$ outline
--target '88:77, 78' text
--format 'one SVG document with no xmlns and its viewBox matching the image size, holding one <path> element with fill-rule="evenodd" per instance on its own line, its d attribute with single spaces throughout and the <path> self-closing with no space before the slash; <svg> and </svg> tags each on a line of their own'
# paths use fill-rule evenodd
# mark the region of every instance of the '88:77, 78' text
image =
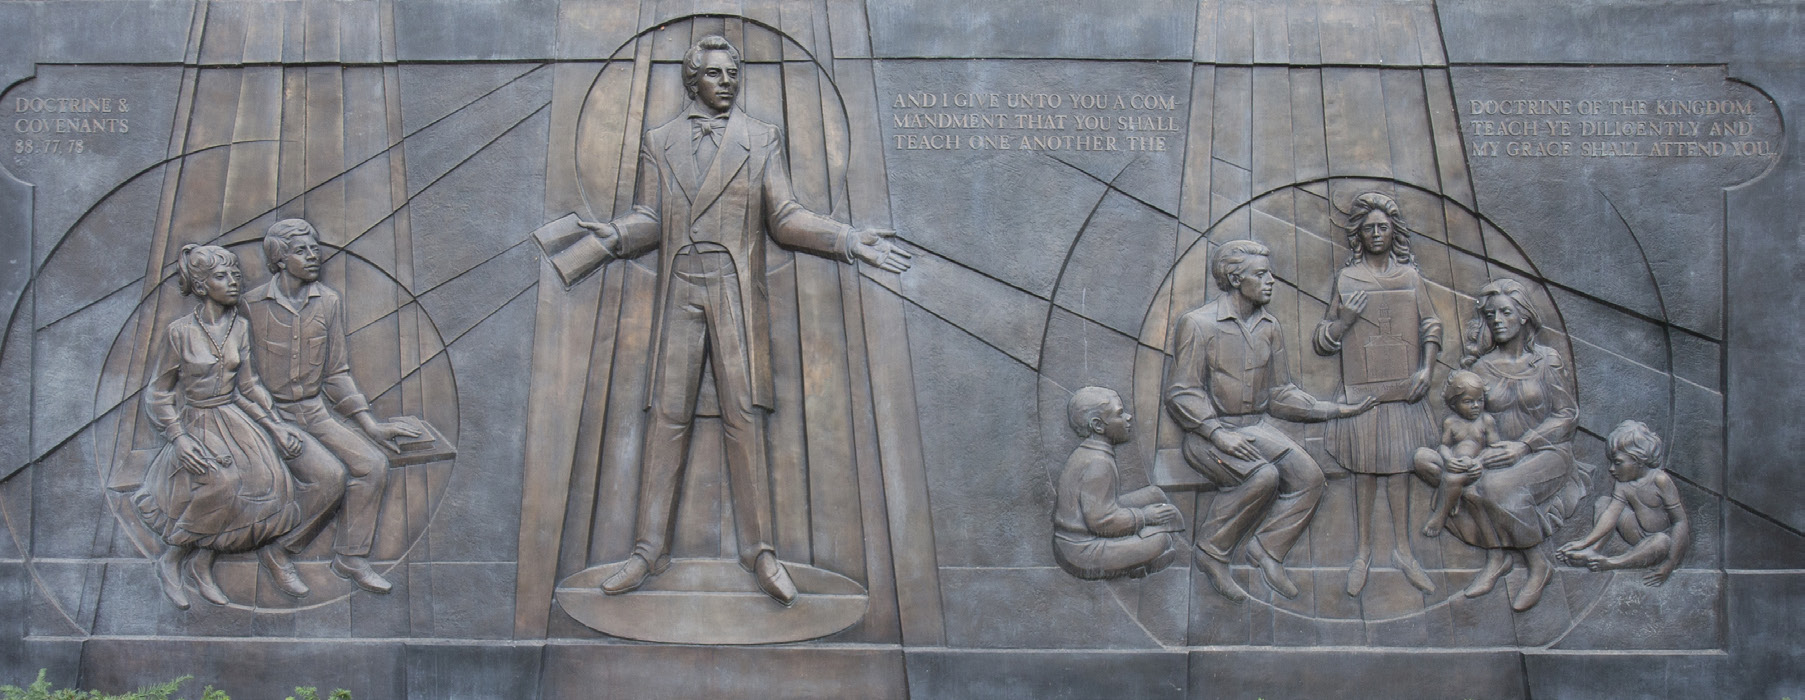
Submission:
<svg viewBox="0 0 1805 700">
<path fill-rule="evenodd" d="M 17 155 L 40 154 L 47 154 L 60 155 L 85 153 L 87 149 L 84 140 L 76 139 L 44 139 L 40 140 L 26 139 L 16 139 L 13 145 L 13 153 Z"/>
</svg>

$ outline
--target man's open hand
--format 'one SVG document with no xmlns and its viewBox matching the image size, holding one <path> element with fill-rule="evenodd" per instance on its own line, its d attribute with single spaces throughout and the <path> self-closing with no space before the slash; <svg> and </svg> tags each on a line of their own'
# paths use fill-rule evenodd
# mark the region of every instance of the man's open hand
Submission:
<svg viewBox="0 0 1805 700">
<path fill-rule="evenodd" d="M 888 229 L 870 228 L 862 228 L 853 230 L 852 235 L 856 237 L 853 249 L 854 256 L 859 260 L 882 269 L 899 273 L 907 270 L 911 265 L 912 254 L 894 242 L 896 232 Z"/>
</svg>

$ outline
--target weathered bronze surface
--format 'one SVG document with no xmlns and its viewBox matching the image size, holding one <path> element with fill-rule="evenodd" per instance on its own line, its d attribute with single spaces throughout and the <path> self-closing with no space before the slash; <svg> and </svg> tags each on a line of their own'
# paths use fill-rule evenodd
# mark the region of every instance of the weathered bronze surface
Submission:
<svg viewBox="0 0 1805 700">
<path fill-rule="evenodd" d="M 911 0 L 63 1 L 0 4 L 15 39 L 0 48 L 13 150 L 0 165 L 0 388 L 0 683 L 52 680 L 117 691 L 190 673 L 239 697 L 281 696 L 295 685 L 346 687 L 357 697 L 1805 697 L 1804 637 L 1788 613 L 1805 605 L 1800 324 L 1799 135 L 1784 119 L 1805 107 L 1805 7 L 1787 4 L 1167 0 L 1039 5 Z"/>
</svg>

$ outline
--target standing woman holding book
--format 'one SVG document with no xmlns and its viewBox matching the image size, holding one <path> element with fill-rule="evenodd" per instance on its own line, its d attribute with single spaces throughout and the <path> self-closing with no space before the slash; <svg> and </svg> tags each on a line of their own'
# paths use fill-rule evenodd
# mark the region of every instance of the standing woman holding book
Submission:
<svg viewBox="0 0 1805 700">
<path fill-rule="evenodd" d="M 1351 597 L 1362 592 L 1370 570 L 1379 483 L 1384 481 L 1390 524 L 1396 541 L 1391 560 L 1413 586 L 1428 593 L 1435 587 L 1411 553 L 1408 522 L 1409 484 L 1415 449 L 1437 443 L 1436 425 L 1424 397 L 1430 387 L 1432 364 L 1442 345 L 1442 322 L 1436 317 L 1409 246 L 1409 230 L 1394 198 L 1370 191 L 1355 197 L 1345 227 L 1352 254 L 1336 277 L 1325 315 L 1313 334 L 1313 348 L 1320 356 L 1342 355 L 1342 402 L 1356 402 L 1371 396 L 1380 402 L 1373 410 L 1339 421 L 1332 427 L 1337 458 L 1354 476 L 1358 543 L 1355 560 L 1350 566 L 1346 591 Z"/>
</svg>

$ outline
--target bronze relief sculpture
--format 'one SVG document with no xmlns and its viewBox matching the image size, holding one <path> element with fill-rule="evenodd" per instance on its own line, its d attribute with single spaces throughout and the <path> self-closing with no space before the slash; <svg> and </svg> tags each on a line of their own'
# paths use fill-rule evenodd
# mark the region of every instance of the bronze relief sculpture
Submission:
<svg viewBox="0 0 1805 700">
<path fill-rule="evenodd" d="M 1186 551 L 1181 514 L 1158 487 L 1151 485 L 1122 493 L 1113 447 L 1130 439 L 1133 416 L 1125 411 L 1121 398 L 1113 390 L 1087 386 L 1074 393 L 1068 407 L 1070 427 L 1084 439 L 1072 453 L 1060 475 L 1053 518 L 1054 554 L 1062 569 L 1082 579 L 1139 578 L 1160 571 Z"/>
<path fill-rule="evenodd" d="M 1311 339 L 1318 355 L 1341 355 L 1343 400 L 1352 401 L 1371 396 L 1379 400 L 1373 410 L 1336 423 L 1337 453 L 1343 466 L 1355 475 L 1357 554 L 1349 569 L 1346 593 L 1357 596 L 1364 587 L 1370 567 L 1379 483 L 1384 483 L 1389 521 L 1396 543 L 1391 560 L 1413 586 L 1430 593 L 1435 588 L 1409 548 L 1409 479 L 1413 451 L 1434 435 L 1433 420 L 1426 402 L 1434 361 L 1442 346 L 1442 328 L 1409 247 L 1410 231 L 1394 198 L 1370 191 L 1355 197 L 1348 218 L 1349 261 L 1337 274 L 1330 293 L 1328 310 Z"/>
<path fill-rule="evenodd" d="M 1565 364 L 1558 351 L 1537 341 L 1544 324 L 1525 287 L 1514 279 L 1498 279 L 1478 291 L 1478 309 L 1491 335 L 1491 348 L 1476 360 L 1470 369 L 1486 383 L 1485 410 L 1496 419 L 1497 430 L 1507 440 L 1488 447 L 1478 455 L 1478 465 L 1445 463 L 1436 451 L 1424 448 L 1416 452 L 1415 472 L 1429 484 L 1458 483 L 1463 495 L 1459 511 L 1446 520 L 1446 528 L 1462 541 L 1487 551 L 1486 565 L 1463 593 L 1470 598 L 1489 593 L 1510 569 L 1513 556 L 1523 558 L 1529 570 L 1529 581 L 1511 599 L 1512 608 L 1519 611 L 1535 606 L 1553 571 L 1544 542 L 1571 514 L 1587 488 L 1570 450 L 1579 415 Z"/>
<path fill-rule="evenodd" d="M 291 475 L 282 458 L 298 458 L 304 451 L 303 432 L 276 416 L 272 402 L 251 364 L 250 324 L 238 312 L 241 278 L 236 255 L 220 247 L 190 245 L 181 249 L 178 275 L 182 294 L 201 297 L 193 311 L 169 323 L 153 377 L 143 396 L 146 413 L 168 442 L 158 453 L 133 499 L 144 522 L 167 543 L 156 568 L 165 596 L 180 609 L 190 607 L 182 581 L 191 577 L 203 598 L 220 606 L 229 602 L 212 575 L 215 554 L 258 551 L 265 567 L 280 580 L 286 560 L 280 540 L 323 504 L 316 499 L 303 503 L 304 486 Z"/>
<path fill-rule="evenodd" d="M 1281 563 L 1310 523 L 1325 484 L 1321 468 L 1295 441 L 1272 425 L 1267 416 L 1302 422 L 1318 422 L 1357 415 L 1372 409 L 1379 401 L 1371 395 L 1351 404 L 1320 401 L 1292 384 L 1279 322 L 1263 309 L 1272 299 L 1274 280 L 1268 248 L 1250 240 L 1224 242 L 1212 262 L 1211 275 L 1221 293 L 1215 300 L 1183 315 L 1177 323 L 1173 374 L 1164 394 L 1166 407 L 1185 429 L 1184 461 L 1216 485 L 1219 494 L 1197 527 L 1196 564 L 1220 595 L 1237 602 L 1247 595 L 1231 576 L 1228 565 L 1232 550 L 1245 538 L 1247 559 L 1260 569 L 1271 589 L 1290 599 L 1299 593 Z"/>
<path fill-rule="evenodd" d="M 1496 279 L 1475 292 L 1476 318 L 1465 326 L 1458 368 L 1451 368 L 1441 395 L 1449 413 L 1438 422 L 1426 398 L 1441 356 L 1442 324 L 1412 253 L 1404 213 L 1393 196 L 1371 191 L 1355 195 L 1345 218 L 1347 261 L 1335 274 L 1322 319 L 1308 336 L 1317 354 L 1339 359 L 1340 403 L 1318 401 L 1290 381 L 1279 320 L 1264 309 L 1273 296 L 1268 248 L 1247 239 L 1224 242 L 1211 251 L 1210 272 L 1221 295 L 1176 319 L 1164 405 L 1183 429 L 1183 462 L 1217 492 L 1196 514 L 1196 564 L 1214 590 L 1233 602 L 1248 598 L 1229 570 L 1230 551 L 1246 537 L 1248 559 L 1275 592 L 1289 599 L 1299 591 L 1283 570 L 1284 553 L 1307 531 L 1335 541 L 1353 539 L 1355 558 L 1347 570 L 1345 592 L 1356 597 L 1367 587 L 1376 525 L 1389 523 L 1395 545 L 1391 560 L 1408 584 L 1430 595 L 1437 587 L 1409 550 L 1410 532 L 1433 538 L 1448 530 L 1462 544 L 1485 552 L 1485 562 L 1462 593 L 1470 599 L 1492 591 L 1509 571 L 1512 557 L 1524 559 L 1529 576 L 1509 601 L 1517 612 L 1534 607 L 1553 572 L 1546 539 L 1560 529 L 1586 491 L 1588 471 L 1576 463 L 1570 450 L 1579 414 L 1562 354 L 1545 341 L 1546 322 L 1521 281 Z M 1325 485 L 1322 468 L 1296 437 L 1298 424 L 1327 422 L 1327 452 L 1351 474 L 1355 526 L 1352 538 L 1313 519 Z M 1602 534 L 1569 544 L 1561 558 L 1581 566 L 1661 565 L 1649 549 L 1673 559 L 1672 516 L 1651 517 L 1669 502 L 1653 490 L 1639 513 L 1648 521 L 1624 540 L 1655 542 L 1609 562 L 1595 550 Z M 1419 478 L 1432 490 L 1426 516 L 1410 521 L 1411 483 Z M 1381 481 L 1389 514 L 1376 513 Z"/>
<path fill-rule="evenodd" d="M 1663 440 L 1646 425 L 1634 420 L 1622 422 L 1607 436 L 1611 475 L 1615 482 L 1612 495 L 1600 497 L 1595 506 L 1596 525 L 1584 538 L 1561 545 L 1555 555 L 1564 562 L 1598 571 L 1625 569 L 1649 569 L 1642 581 L 1649 586 L 1660 586 L 1668 580 L 1691 546 L 1692 526 L 1674 479 L 1664 470 L 1665 450 Z M 1619 555 L 1605 555 L 1598 550 L 1614 531 L 1630 548 Z"/>
<path fill-rule="evenodd" d="M 721 410 L 740 549 L 739 560 L 767 595 L 788 607 L 798 594 L 771 541 L 764 416 L 773 404 L 765 266 L 766 235 L 787 246 L 848 262 L 861 261 L 896 273 L 908 269 L 910 254 L 890 242 L 894 231 L 854 228 L 805 209 L 793 196 L 781 131 L 734 108 L 741 80 L 740 52 L 721 36 L 702 38 L 683 55 L 683 77 L 691 102 L 685 113 L 645 133 L 632 212 L 608 222 L 578 222 L 595 235 L 599 262 L 659 250 L 660 283 L 655 322 L 640 503 L 633 554 L 600 586 L 606 594 L 628 593 L 667 567 L 678 485 L 682 478 L 704 363 L 712 363 Z M 594 267 L 589 260 L 578 260 L 578 268 Z"/>
<path fill-rule="evenodd" d="M 1443 419 L 1439 443 L 1434 449 L 1444 465 L 1454 465 L 1457 470 L 1472 471 L 1483 467 L 1478 458 L 1482 450 L 1504 441 L 1498 432 L 1496 420 L 1485 409 L 1486 383 L 1480 376 L 1464 369 L 1450 373 L 1442 396 L 1451 414 Z M 1454 480 L 1442 480 L 1434 500 L 1433 513 L 1423 526 L 1422 533 L 1425 537 L 1438 537 L 1444 529 L 1447 517 L 1457 508 L 1466 486 Z"/>
<path fill-rule="evenodd" d="M 1051 33 L 1009 3 L 867 2 L 171 2 L 128 2 L 137 32 L 95 44 L 93 3 L 0 3 L 19 31 L 3 101 L 19 134 L 0 180 L 0 261 L 0 425 L 0 603 L 0 676 L 36 663 L 112 692 L 199 658 L 238 696 L 269 696 L 269 669 L 300 669 L 366 697 L 510 696 L 1023 696 L 1591 694 L 1798 696 L 1784 667 L 1801 642 L 1768 614 L 1794 590 L 1800 526 L 1787 459 L 1792 291 L 1769 280 L 1792 258 L 1776 208 L 1798 173 L 1779 108 L 1799 102 L 1789 54 L 1764 51 L 1805 13 L 1663 4 L 1631 38 L 1666 37 L 1685 21 L 1737 15 L 1677 41 L 1562 42 L 1567 9 L 1460 2 L 1177 3 L 1144 13 L 1084 2 L 1044 15 L 1098 31 Z M 1428 657 L 1437 673 L 1398 673 Z"/>
<path fill-rule="evenodd" d="M 883 613 L 875 596 L 920 597 L 889 582 L 892 576 L 920 576 L 929 538 L 880 549 L 872 541 L 929 524 L 908 505 L 888 509 L 888 491 L 910 488 L 919 467 L 908 451 L 915 417 L 890 411 L 910 390 L 896 381 L 909 367 L 897 300 L 887 289 L 912 263 L 872 199 L 848 195 L 849 184 L 872 181 L 862 161 L 849 168 L 846 113 L 823 63 L 779 60 L 794 53 L 794 40 L 760 24 L 704 18 L 646 31 L 622 44 L 617 56 L 670 45 L 669 63 L 604 65 L 576 113 L 569 154 L 571 209 L 597 212 L 560 218 L 531 234 L 548 264 L 541 268 L 539 342 L 569 344 L 561 355 L 535 355 L 533 374 L 577 377 L 576 393 L 548 390 L 551 379 L 535 380 L 533 406 L 547 417 L 530 425 L 515 622 L 525 631 L 567 620 L 606 634 L 648 641 L 750 645 L 817 638 Z M 868 559 L 893 552 L 897 566 Z"/>
<path fill-rule="evenodd" d="M 289 461 L 289 468 L 323 506 L 309 509 L 306 521 L 283 537 L 285 550 L 297 554 L 337 516 L 339 522 L 330 571 L 368 591 L 387 594 L 392 585 L 371 567 L 368 560 L 376 534 L 378 512 L 388 481 L 389 459 L 377 443 L 421 436 L 420 429 L 398 422 L 379 422 L 351 376 L 343 300 L 319 278 L 321 257 L 317 231 L 306 220 L 284 219 L 270 226 L 261 245 L 272 279 L 244 295 L 243 308 L 252 330 L 254 359 L 274 384 L 270 391 L 276 411 L 303 429 L 305 449 Z M 280 561 L 273 568 L 280 590 L 298 598 L 309 592 L 291 565 Z M 362 434 L 349 430 L 338 416 L 355 419 Z"/>
<path fill-rule="evenodd" d="M 378 421 L 350 373 L 344 301 L 320 279 L 322 254 L 315 230 L 305 220 L 291 219 L 272 224 L 261 245 L 272 279 L 244 294 L 237 254 L 218 246 L 188 245 L 180 254 L 176 280 L 183 294 L 201 297 L 193 313 L 176 318 L 166 329 L 164 352 L 143 395 L 146 416 L 169 442 L 151 464 L 132 499 L 143 522 L 167 544 L 158 565 L 165 596 L 180 609 L 189 607 L 182 580 L 191 578 L 204 600 L 221 606 L 232 603 L 211 572 L 216 554 L 254 551 L 276 590 L 294 599 L 306 599 L 312 592 L 292 561 L 324 531 L 333 530 L 331 572 L 367 591 L 386 594 L 392 585 L 368 563 L 377 537 L 378 517 L 387 489 L 392 454 L 401 457 L 397 440 L 407 440 L 418 450 L 405 458 L 411 463 L 447 459 L 456 452 L 427 422 Z M 275 443 L 270 454 L 240 418 L 255 420 Z M 354 433 L 340 422 L 340 415 L 356 420 L 363 433 Z"/>
</svg>

